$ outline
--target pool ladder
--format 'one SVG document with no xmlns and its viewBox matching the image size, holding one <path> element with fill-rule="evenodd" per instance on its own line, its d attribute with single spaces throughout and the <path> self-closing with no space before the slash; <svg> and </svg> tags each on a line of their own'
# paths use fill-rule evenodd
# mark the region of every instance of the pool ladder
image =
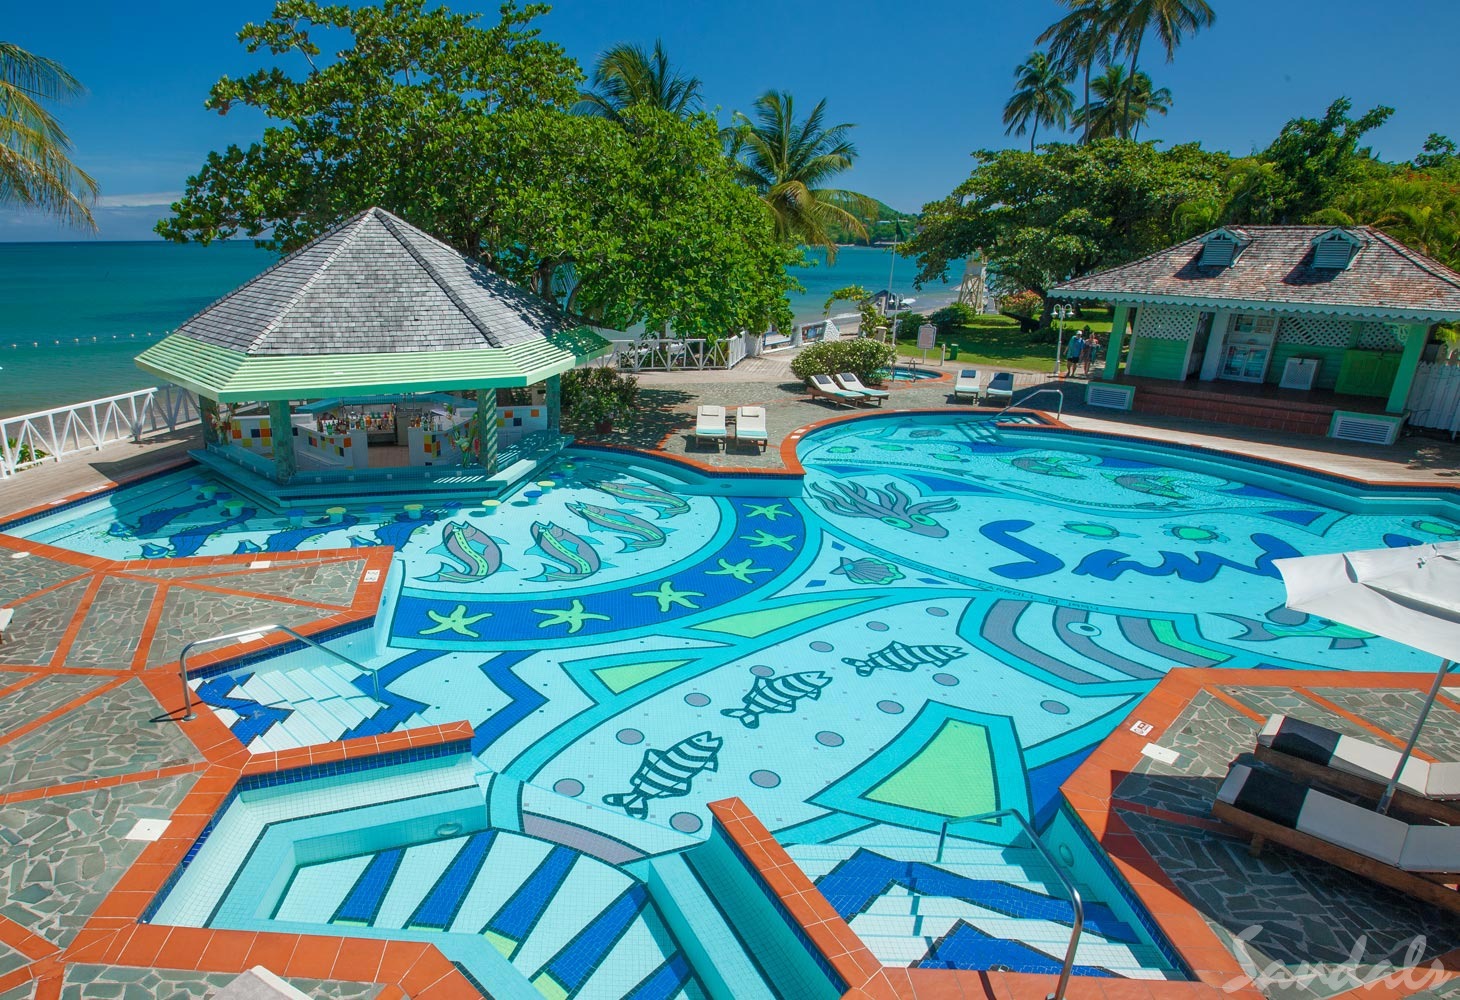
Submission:
<svg viewBox="0 0 1460 1000">
<path fill-rule="evenodd" d="M 950 826 L 971 822 L 986 821 L 1012 817 L 1017 823 L 1060 881 L 1068 894 L 1073 910 L 1072 930 L 1056 989 L 1048 995 L 1047 1000 L 1065 1000 L 1065 993 L 1073 968 L 1078 943 L 1084 925 L 1084 907 L 1082 898 L 1072 879 L 1066 874 L 1065 867 L 1048 849 L 1030 823 L 1018 810 L 1010 808 L 956 818 L 945 819 L 941 825 L 936 856 L 937 863 L 942 863 Z"/>
<path fill-rule="evenodd" d="M 1059 401 L 1057 408 L 1057 419 L 1062 418 L 1064 395 L 1063 390 L 1058 388 L 1044 387 L 1026 396 L 1016 404 L 1012 402 L 993 416 L 992 421 L 996 421 L 1005 414 L 1014 409 L 1026 409 L 1029 401 L 1045 394 L 1052 394 L 1058 397 Z"/>
<path fill-rule="evenodd" d="M 196 719 L 189 682 L 188 661 L 189 654 L 196 646 L 236 641 L 247 641 L 260 638 L 270 632 L 277 631 L 282 632 L 307 646 L 318 650 L 371 676 L 373 681 L 376 701 L 380 702 L 380 695 L 378 675 L 353 659 L 287 626 L 271 623 L 254 626 L 246 630 L 212 636 L 191 641 L 183 646 L 179 659 L 179 673 L 184 699 L 184 712 L 180 721 L 190 721 Z"/>
</svg>

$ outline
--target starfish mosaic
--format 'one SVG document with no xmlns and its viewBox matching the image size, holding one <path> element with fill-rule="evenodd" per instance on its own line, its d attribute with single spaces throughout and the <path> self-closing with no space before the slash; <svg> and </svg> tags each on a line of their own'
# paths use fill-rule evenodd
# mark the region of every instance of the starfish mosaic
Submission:
<svg viewBox="0 0 1460 1000">
<path fill-rule="evenodd" d="M 796 536 L 792 535 L 784 536 L 776 536 L 762 529 L 757 529 L 755 535 L 739 536 L 739 540 L 744 540 L 750 543 L 750 547 L 755 548 L 777 547 L 787 551 L 793 551 L 792 543 Z"/>
<path fill-rule="evenodd" d="M 662 581 L 657 591 L 635 592 L 632 596 L 644 597 L 657 599 L 660 613 L 667 613 L 672 606 L 676 605 L 693 610 L 698 610 L 699 606 L 693 603 L 689 598 L 706 596 L 702 593 L 689 591 L 679 591 L 674 589 L 671 581 Z"/>
<path fill-rule="evenodd" d="M 764 516 L 768 520 L 773 522 L 779 517 L 783 516 L 788 517 L 792 516 L 791 512 L 783 510 L 781 503 L 773 503 L 764 505 L 746 504 L 746 517 Z"/>
<path fill-rule="evenodd" d="M 473 616 L 466 615 L 467 607 L 463 604 L 458 604 L 449 615 L 442 615 L 434 610 L 427 610 L 426 615 L 438 624 L 417 633 L 421 635 L 431 635 L 449 631 L 461 635 L 474 638 L 480 638 L 479 634 L 468 626 L 492 616 L 492 612 L 486 612 Z"/>
<path fill-rule="evenodd" d="M 569 634 L 577 633 L 588 620 L 610 621 L 609 616 L 586 611 L 579 599 L 573 599 L 569 607 L 561 609 L 532 609 L 534 613 L 548 616 L 547 620 L 539 623 L 537 628 L 544 628 L 555 625 L 567 625 Z"/>
<path fill-rule="evenodd" d="M 753 568 L 753 560 L 748 558 L 740 562 L 732 564 L 723 558 L 718 558 L 720 570 L 707 571 L 705 575 L 723 575 L 730 576 L 743 583 L 753 583 L 752 576 L 756 574 L 770 573 L 772 570 L 768 568 Z"/>
</svg>

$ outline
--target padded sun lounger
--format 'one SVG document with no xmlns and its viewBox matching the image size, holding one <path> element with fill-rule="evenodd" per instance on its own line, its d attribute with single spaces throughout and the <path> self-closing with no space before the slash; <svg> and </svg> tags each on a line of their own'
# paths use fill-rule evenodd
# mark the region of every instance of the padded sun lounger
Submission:
<svg viewBox="0 0 1460 1000">
<path fill-rule="evenodd" d="M 890 391 L 866 387 L 855 373 L 847 372 L 834 374 L 834 380 L 843 388 L 847 390 L 861 393 L 870 400 L 874 401 L 879 405 L 890 396 Z"/>
<path fill-rule="evenodd" d="M 1284 715 L 1272 715 L 1258 735 L 1256 753 L 1258 759 L 1306 779 L 1309 783 L 1325 785 L 1377 800 L 1399 763 L 1400 751 Z M 1399 815 L 1460 824 L 1460 762 L 1428 762 L 1411 757 L 1405 764 L 1390 812 Z"/>
<path fill-rule="evenodd" d="M 708 440 L 718 444 L 723 442 L 727 435 L 725 407 L 718 405 L 703 405 L 698 407 L 696 427 L 694 433 L 696 441 Z"/>
<path fill-rule="evenodd" d="M 1008 405 L 1012 403 L 1012 397 L 1014 389 L 1014 374 L 1007 372 L 999 372 L 994 375 L 985 388 L 983 393 L 985 402 L 992 403 L 1001 403 Z"/>
<path fill-rule="evenodd" d="M 849 405 L 865 401 L 867 397 L 861 392 L 845 389 L 835 383 L 829 375 L 823 374 L 810 376 L 807 382 L 808 391 L 813 398 L 826 398 L 839 405 Z"/>
<path fill-rule="evenodd" d="M 768 436 L 765 407 L 759 406 L 740 406 L 737 411 L 736 430 L 736 440 L 753 443 L 764 451 L 768 443 Z"/>
<path fill-rule="evenodd" d="M 1460 879 L 1460 827 L 1413 825 L 1310 788 L 1288 776 L 1242 763 L 1232 764 L 1212 806 L 1213 816 L 1253 835 L 1252 848 L 1254 855 L 1269 841 L 1342 868 L 1444 909 L 1460 914 L 1460 893 L 1442 884 Z"/>
<path fill-rule="evenodd" d="M 954 392 L 955 401 L 964 398 L 974 402 L 978 400 L 980 393 L 980 377 L 977 369 L 966 369 L 959 372 L 955 383 Z"/>
</svg>

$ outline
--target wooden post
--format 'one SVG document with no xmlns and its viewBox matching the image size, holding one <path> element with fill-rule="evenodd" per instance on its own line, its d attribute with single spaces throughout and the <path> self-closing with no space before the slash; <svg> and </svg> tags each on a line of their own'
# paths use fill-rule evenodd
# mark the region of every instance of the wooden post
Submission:
<svg viewBox="0 0 1460 1000">
<path fill-rule="evenodd" d="M 1114 380 L 1119 373 L 1120 357 L 1126 339 L 1129 307 L 1123 304 L 1116 304 L 1113 310 L 1112 327 L 1106 347 L 1106 356 L 1102 376 L 1103 380 Z"/>
<path fill-rule="evenodd" d="M 276 481 L 281 484 L 287 484 L 297 471 L 297 464 L 294 449 L 293 430 L 289 400 L 271 400 L 268 404 L 275 476 Z"/>
<path fill-rule="evenodd" d="M 1422 356 L 1422 352 L 1428 337 L 1428 326 L 1414 325 L 1402 328 L 1404 347 L 1398 370 L 1386 406 L 1386 413 L 1401 413 L 1405 409 L 1412 383 Z"/>
<path fill-rule="evenodd" d="M 492 387 L 479 387 L 477 391 L 477 407 L 474 419 L 476 423 L 476 436 L 478 444 L 478 463 L 489 475 L 497 472 L 498 448 L 498 435 L 496 390 Z M 470 456 L 464 456 L 464 464 L 469 464 Z"/>
</svg>

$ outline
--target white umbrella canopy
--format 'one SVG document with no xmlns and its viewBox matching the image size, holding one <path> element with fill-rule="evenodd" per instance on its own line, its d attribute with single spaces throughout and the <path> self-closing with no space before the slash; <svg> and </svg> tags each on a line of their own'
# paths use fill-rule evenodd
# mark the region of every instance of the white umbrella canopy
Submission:
<svg viewBox="0 0 1460 1000">
<path fill-rule="evenodd" d="M 1445 542 L 1406 547 L 1274 560 L 1288 590 L 1287 607 L 1367 631 L 1441 657 L 1442 663 L 1394 773 L 1376 807 L 1385 814 L 1428 715 L 1454 660 L 1460 659 L 1460 542 Z"/>
</svg>

